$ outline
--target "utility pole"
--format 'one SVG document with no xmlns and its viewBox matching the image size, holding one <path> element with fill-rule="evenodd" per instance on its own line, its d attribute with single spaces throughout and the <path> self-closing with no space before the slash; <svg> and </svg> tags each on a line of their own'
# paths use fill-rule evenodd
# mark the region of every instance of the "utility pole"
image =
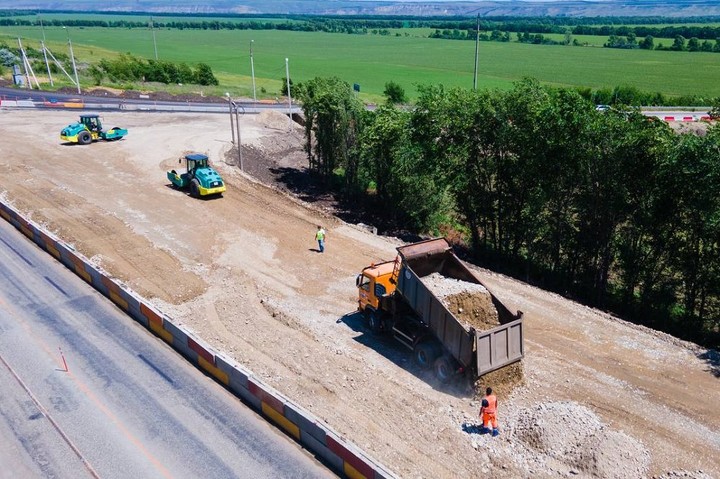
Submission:
<svg viewBox="0 0 720 479">
<path fill-rule="evenodd" d="M 226 92 L 226 96 L 228 100 L 229 112 L 232 137 L 232 144 L 235 144 L 235 129 L 233 121 L 233 114 L 232 107 L 233 107 L 231 98 L 229 92 Z"/>
<path fill-rule="evenodd" d="M 158 55 L 156 41 L 153 18 L 151 16 L 150 19 L 150 23 L 152 34 L 154 49 L 155 59 L 157 62 L 158 58 Z"/>
<path fill-rule="evenodd" d="M 51 86 L 54 86 L 54 84 L 49 65 L 47 54 L 47 50 L 45 44 L 46 39 L 42 19 L 40 19 L 40 23 L 42 32 L 43 40 L 41 43 L 43 53 L 46 66 L 49 79 Z"/>
<path fill-rule="evenodd" d="M 28 88 L 33 89 L 32 85 L 31 78 L 35 80 L 35 83 L 39 91 L 41 89 L 38 81 L 33 70 L 29 60 L 23 47 L 22 46 L 21 39 L 18 37 L 19 48 L 23 62 L 24 69 Z"/>
<path fill-rule="evenodd" d="M 81 90 L 80 88 L 77 70 L 72 45 L 69 33 L 69 31 L 66 26 L 63 26 L 63 29 L 65 29 L 67 34 L 69 47 L 74 73 L 76 86 L 77 86 L 77 90 L 78 94 L 81 94 Z"/>
<path fill-rule="evenodd" d="M 253 45 L 254 41 L 255 40 L 251 40 L 250 47 L 250 53 L 251 73 L 252 79 L 253 95 L 253 99 L 255 103 L 257 101 L 256 96 L 256 87 L 254 71 Z"/>
<path fill-rule="evenodd" d="M 236 117 L 235 124 L 237 136 L 237 146 L 239 165 L 242 172 L 244 169 L 242 151 L 241 136 L 239 124 L 239 106 L 233 102 L 233 106 L 235 109 L 235 115 Z"/>
<path fill-rule="evenodd" d="M 477 15 L 476 32 L 475 57 L 474 70 L 473 90 L 475 91 L 477 90 L 478 70 L 479 48 L 479 14 Z"/>
<path fill-rule="evenodd" d="M 23 69 L 25 73 L 26 87 L 32 89 L 32 85 L 31 83 L 30 76 L 27 59 L 22 46 L 20 37 L 18 37 L 18 42 L 20 54 L 23 64 Z"/>
<path fill-rule="evenodd" d="M 288 58 L 285 59 L 286 67 L 286 80 L 287 84 L 288 104 L 289 109 L 288 111 L 290 120 L 292 123 L 292 104 L 290 86 L 289 63 L 289 62 Z"/>
</svg>

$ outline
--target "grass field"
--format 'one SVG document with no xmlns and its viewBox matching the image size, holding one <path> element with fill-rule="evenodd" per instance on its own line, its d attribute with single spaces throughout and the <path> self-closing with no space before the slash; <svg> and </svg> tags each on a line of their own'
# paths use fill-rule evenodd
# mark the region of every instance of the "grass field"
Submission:
<svg viewBox="0 0 720 479">
<path fill-rule="evenodd" d="M 474 42 L 432 39 L 407 36 L 356 35 L 257 30 L 173 30 L 156 30 L 159 59 L 190 63 L 205 62 L 211 65 L 222 84 L 219 89 L 237 95 L 251 95 L 249 47 L 251 38 L 254 42 L 255 72 L 259 97 L 275 97 L 280 88 L 280 79 L 285 76 L 285 58 L 289 58 L 290 75 L 294 82 L 334 75 L 350 83 L 360 83 L 362 98 L 372 101 L 380 99 L 386 82 L 393 81 L 403 86 L 411 98 L 417 95 L 416 84 L 438 84 L 471 88 L 473 83 Z M 480 46 L 479 88 L 506 88 L 523 77 L 530 76 L 548 84 L 597 88 L 628 85 L 652 92 L 658 91 L 670 96 L 689 95 L 720 96 L 720 54 L 530 45 L 514 43 L 482 42 Z M 151 31 L 147 29 L 71 28 L 70 33 L 77 56 L 81 62 L 95 62 L 104 56 L 125 52 L 148 58 L 154 57 Z M 0 27 L 0 41 L 15 45 L 19 35 L 25 44 L 37 48 L 42 35 L 40 27 Z M 66 31 L 57 27 L 45 27 L 45 33 L 50 49 L 67 52 Z M 261 86 L 268 91 L 260 95 Z"/>
</svg>

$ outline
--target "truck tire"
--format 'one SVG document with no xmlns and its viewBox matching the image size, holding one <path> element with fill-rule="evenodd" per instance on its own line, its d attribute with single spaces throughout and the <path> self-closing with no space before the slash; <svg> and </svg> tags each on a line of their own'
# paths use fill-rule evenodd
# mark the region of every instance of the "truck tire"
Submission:
<svg viewBox="0 0 720 479">
<path fill-rule="evenodd" d="M 379 334 L 382 330 L 382 326 L 381 319 L 378 312 L 373 310 L 367 309 L 365 311 L 365 317 L 366 323 L 370 331 L 374 334 Z"/>
<path fill-rule="evenodd" d="M 415 362 L 420 368 L 425 369 L 431 368 L 440 353 L 438 345 L 430 341 L 424 341 L 416 345 L 414 349 L 414 356 Z"/>
<path fill-rule="evenodd" d="M 200 197 L 200 194 L 199 183 L 197 179 L 192 179 L 190 185 L 190 192 L 191 196 L 198 198 Z"/>
<path fill-rule="evenodd" d="M 78 134 L 78 142 L 83 145 L 87 145 L 91 143 L 92 142 L 92 138 L 90 133 L 86 131 L 83 131 Z"/>
<path fill-rule="evenodd" d="M 435 360 L 433 367 L 436 378 L 442 383 L 448 383 L 452 377 L 454 372 L 452 362 L 447 356 L 441 356 Z"/>
</svg>

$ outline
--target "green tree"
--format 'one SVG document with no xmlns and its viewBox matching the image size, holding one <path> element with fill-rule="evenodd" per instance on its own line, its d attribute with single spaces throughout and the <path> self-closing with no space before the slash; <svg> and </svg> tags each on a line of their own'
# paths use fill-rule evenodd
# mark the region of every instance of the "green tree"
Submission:
<svg viewBox="0 0 720 479">
<path fill-rule="evenodd" d="M 217 79 L 214 75 L 211 68 L 208 64 L 204 63 L 199 63 L 196 68 L 195 75 L 195 83 L 202 85 L 218 85 L 219 83 Z"/>
<path fill-rule="evenodd" d="M 383 105 L 378 108 L 369 118 L 359 137 L 359 149 L 363 171 L 376 186 L 377 197 L 381 203 L 391 202 L 388 186 L 393 179 L 391 175 L 395 159 L 399 156 L 400 150 L 407 147 L 409 139 L 409 114 L 401 111 L 390 105 Z"/>
<path fill-rule="evenodd" d="M 88 71 L 93 80 L 93 83 L 97 86 L 101 85 L 104 77 L 104 73 L 101 68 L 100 68 L 96 65 L 91 65 Z"/>
<path fill-rule="evenodd" d="M 654 39 L 652 35 L 647 35 L 639 44 L 640 49 L 653 50 L 654 48 Z"/>
<path fill-rule="evenodd" d="M 407 97 L 405 91 L 402 86 L 397 83 L 390 81 L 385 84 L 385 88 L 383 93 L 386 98 L 388 103 L 396 104 L 405 103 L 407 102 Z"/>
<path fill-rule="evenodd" d="M 697 37 L 693 37 L 689 39 L 687 46 L 687 50 L 691 52 L 695 52 L 700 51 L 700 43 L 698 38 Z"/>
<path fill-rule="evenodd" d="M 677 35 L 674 40 L 673 44 L 671 47 L 672 50 L 679 51 L 684 51 L 685 49 L 686 39 L 681 35 Z"/>
<path fill-rule="evenodd" d="M 310 169 L 318 173 L 324 181 L 328 181 L 338 168 L 344 171 L 344 189 L 347 194 L 352 194 L 357 186 L 359 155 L 355 147 L 365 112 L 362 104 L 355 96 L 349 84 L 336 77 L 324 78 L 317 77 L 304 83 L 298 92 L 298 97 L 302 103 L 306 121 L 306 151 L 308 155 Z"/>
<path fill-rule="evenodd" d="M 7 48 L 0 48 L 0 65 L 10 67 L 16 64 L 20 64 L 20 58 Z"/>
<path fill-rule="evenodd" d="M 283 97 L 288 95 L 288 82 L 290 86 L 291 92 L 290 92 L 292 95 L 292 90 L 294 90 L 294 84 L 292 78 L 289 79 L 289 83 L 287 78 L 288 77 L 282 77 L 281 80 L 281 88 L 280 93 Z"/>
<path fill-rule="evenodd" d="M 680 135 L 669 157 L 668 167 L 674 169 L 674 175 L 668 181 L 674 189 L 676 205 L 676 229 L 672 239 L 673 260 L 676 271 L 682 277 L 683 316 L 685 320 L 697 320 L 702 321 L 707 317 L 710 309 L 717 315 L 718 307 L 717 273 L 720 255 L 720 145 L 717 141 L 720 137 L 716 132 L 705 137 L 691 135 Z"/>
<path fill-rule="evenodd" d="M 376 185 L 376 194 L 372 201 L 373 207 L 398 224 L 419 231 L 430 231 L 437 224 L 439 212 L 443 211 L 446 198 L 438 188 L 433 177 L 424 173 L 421 155 L 411 142 L 410 113 L 402 111 L 390 105 L 383 105 L 371 114 L 359 137 L 359 148 L 361 159 L 361 173 Z"/>
</svg>

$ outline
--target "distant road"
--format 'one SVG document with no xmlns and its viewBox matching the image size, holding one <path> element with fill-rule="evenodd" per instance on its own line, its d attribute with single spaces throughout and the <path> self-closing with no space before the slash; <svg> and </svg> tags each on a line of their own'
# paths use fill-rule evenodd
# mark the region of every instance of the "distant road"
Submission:
<svg viewBox="0 0 720 479">
<path fill-rule="evenodd" d="M 45 108 L 62 109 L 77 109 L 77 107 L 66 107 L 62 104 L 66 102 L 72 103 L 81 101 L 87 110 L 142 111 L 229 113 L 228 104 L 224 102 L 198 102 L 156 101 L 148 99 L 124 99 L 113 97 L 82 96 L 35 90 L 29 90 L 4 87 L 0 89 L 0 107 L 3 99 L 16 101 L 23 100 L 34 102 L 38 106 Z M 655 107 L 641 108 L 642 113 L 647 116 L 651 116 L 670 121 L 696 121 L 707 118 L 708 113 L 707 109 L 659 109 Z M 234 100 L 238 106 L 240 112 L 250 114 L 270 110 L 274 110 L 287 114 L 290 109 L 293 114 L 302 113 L 300 105 L 293 104 L 291 109 L 286 103 L 266 103 Z M 368 105 L 367 110 L 374 110 L 376 105 Z"/>
<path fill-rule="evenodd" d="M 336 477 L 284 435 L 266 423 L 231 394 L 198 371 L 157 338 L 123 314 L 115 306 L 33 244 L 5 221 L 0 219 L 0 479 L 45 477 L 74 478 L 307 478 Z"/>
<path fill-rule="evenodd" d="M 28 100 L 39 103 L 48 108 L 64 108 L 63 103 L 67 102 L 71 103 L 80 102 L 85 103 L 88 109 L 96 108 L 104 110 L 126 110 L 137 111 L 157 109 L 162 111 L 228 113 L 228 102 L 194 102 L 172 101 L 159 101 L 148 99 L 131 99 L 103 96 L 80 95 L 66 94 L 46 91 L 0 87 L 0 106 L 2 100 Z M 241 109 L 242 113 L 257 113 L 268 110 L 274 110 L 287 113 L 290 108 L 287 103 L 274 102 L 270 103 L 247 100 L 242 101 L 233 100 Z M 292 104 L 292 113 L 301 113 L 301 108 L 296 104 Z"/>
</svg>

